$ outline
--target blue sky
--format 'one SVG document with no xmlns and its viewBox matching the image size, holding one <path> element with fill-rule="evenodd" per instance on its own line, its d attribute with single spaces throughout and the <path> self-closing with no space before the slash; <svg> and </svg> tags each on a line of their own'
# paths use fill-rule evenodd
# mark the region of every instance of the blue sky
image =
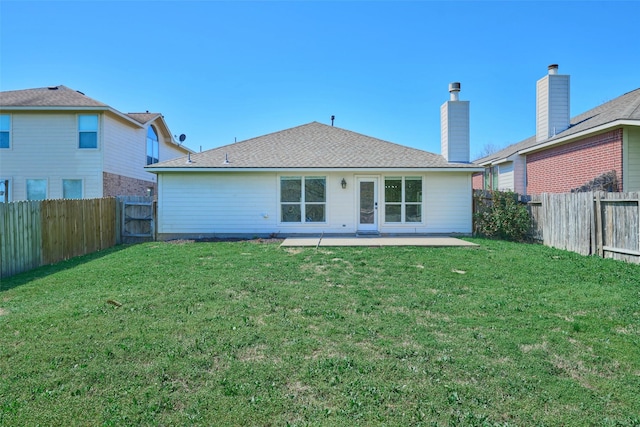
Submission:
<svg viewBox="0 0 640 427">
<path fill-rule="evenodd" d="M 464 1 L 258 1 L 22 1 L 0 0 L 0 91 L 64 84 L 124 112 L 162 112 L 173 134 L 187 134 L 185 144 L 197 152 L 314 121 L 330 124 L 330 115 L 337 116 L 334 125 L 371 136 L 433 152 L 440 153 L 440 105 L 448 99 L 448 83 L 457 81 L 463 84 L 459 99 L 471 101 L 471 158 L 486 145 L 505 146 L 535 134 L 535 82 L 547 73 L 547 65 L 557 63 L 561 74 L 571 74 L 571 113 L 572 117 L 640 86 L 640 46 L 637 27 L 640 1 L 514 1 L 510 2 Z"/>
</svg>

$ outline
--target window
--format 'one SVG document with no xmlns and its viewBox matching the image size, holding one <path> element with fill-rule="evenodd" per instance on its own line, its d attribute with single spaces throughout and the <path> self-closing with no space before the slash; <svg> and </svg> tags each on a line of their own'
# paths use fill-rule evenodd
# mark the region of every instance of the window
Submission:
<svg viewBox="0 0 640 427">
<path fill-rule="evenodd" d="M 484 173 L 484 190 L 497 190 L 499 181 L 499 166 L 489 167 L 485 168 Z"/>
<path fill-rule="evenodd" d="M 11 122 L 10 115 L 6 114 L 0 114 L 0 149 L 5 148 L 10 148 L 10 142 Z"/>
<path fill-rule="evenodd" d="M 326 177 L 319 177 L 311 176 L 309 177 L 281 177 L 280 195 L 281 203 L 281 222 L 326 222 Z"/>
<path fill-rule="evenodd" d="M 11 185 L 10 180 L 6 179 L 1 179 L 0 177 L 0 203 L 5 203 L 11 201 L 10 192 Z"/>
<path fill-rule="evenodd" d="M 390 223 L 417 223 L 422 222 L 422 177 L 385 177 L 385 222 Z"/>
<path fill-rule="evenodd" d="M 147 131 L 146 162 L 147 165 L 153 164 L 159 162 L 159 142 L 158 137 L 153 127 L 149 126 Z"/>
<path fill-rule="evenodd" d="M 47 195 L 47 179 L 27 179 L 26 184 L 27 200 L 42 200 L 46 199 Z"/>
<path fill-rule="evenodd" d="M 63 182 L 63 199 L 82 199 L 83 196 L 82 193 L 83 188 L 81 179 L 63 179 L 62 184 Z"/>
<path fill-rule="evenodd" d="M 98 115 L 79 115 L 78 118 L 79 144 L 79 148 L 84 149 L 98 148 L 98 124 L 99 122 Z"/>
</svg>

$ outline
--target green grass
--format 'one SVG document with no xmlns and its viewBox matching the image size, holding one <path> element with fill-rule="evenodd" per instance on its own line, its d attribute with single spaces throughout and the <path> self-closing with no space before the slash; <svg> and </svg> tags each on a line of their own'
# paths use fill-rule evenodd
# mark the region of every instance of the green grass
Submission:
<svg viewBox="0 0 640 427">
<path fill-rule="evenodd" d="M 0 426 L 55 425 L 349 426 L 358 425 L 419 426 L 640 426 L 640 266 L 577 255 L 540 246 L 474 239 L 481 248 L 351 248 L 289 249 L 253 242 L 199 243 L 154 243 L 118 247 L 2 280 L 0 288 Z M 122 303 L 119 308 L 106 300 Z"/>
</svg>

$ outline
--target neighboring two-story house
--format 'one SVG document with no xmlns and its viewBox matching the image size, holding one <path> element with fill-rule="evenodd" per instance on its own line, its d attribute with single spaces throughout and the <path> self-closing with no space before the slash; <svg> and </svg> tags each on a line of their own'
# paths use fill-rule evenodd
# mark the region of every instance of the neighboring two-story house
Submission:
<svg viewBox="0 0 640 427">
<path fill-rule="evenodd" d="M 640 191 L 640 89 L 634 90 L 570 119 L 570 76 L 558 74 L 558 65 L 549 65 L 549 74 L 537 81 L 536 135 L 473 162 L 486 168 L 484 174 L 476 174 L 473 178 L 473 189 L 510 190 L 522 194 L 560 193 L 592 189 L 601 189 L 611 191 Z"/>
<path fill-rule="evenodd" d="M 174 139 L 162 115 L 158 113 L 123 113 L 82 93 L 64 86 L 50 87 L 0 92 L 0 194 L 0 201 L 36 200 L 70 198 L 94 198 L 123 195 L 152 195 L 156 193 L 156 176 L 143 168 L 148 165 L 187 155 L 191 151 Z"/>
</svg>

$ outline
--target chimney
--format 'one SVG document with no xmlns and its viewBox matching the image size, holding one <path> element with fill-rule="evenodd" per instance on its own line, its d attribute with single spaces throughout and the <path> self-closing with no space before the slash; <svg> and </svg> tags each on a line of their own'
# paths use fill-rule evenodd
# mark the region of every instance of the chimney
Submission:
<svg viewBox="0 0 640 427">
<path fill-rule="evenodd" d="M 570 122 L 570 75 L 558 75 L 558 64 L 553 64 L 548 66 L 548 75 L 537 81 L 536 88 L 536 141 L 540 142 L 552 137 L 561 132 L 569 128 Z"/>
<path fill-rule="evenodd" d="M 459 82 L 449 83 L 450 100 L 445 102 L 441 107 L 441 153 L 448 162 L 457 162 L 468 163 L 470 155 L 470 140 L 469 109 L 470 105 L 469 101 L 459 101 L 459 94 L 461 87 Z"/>
</svg>

